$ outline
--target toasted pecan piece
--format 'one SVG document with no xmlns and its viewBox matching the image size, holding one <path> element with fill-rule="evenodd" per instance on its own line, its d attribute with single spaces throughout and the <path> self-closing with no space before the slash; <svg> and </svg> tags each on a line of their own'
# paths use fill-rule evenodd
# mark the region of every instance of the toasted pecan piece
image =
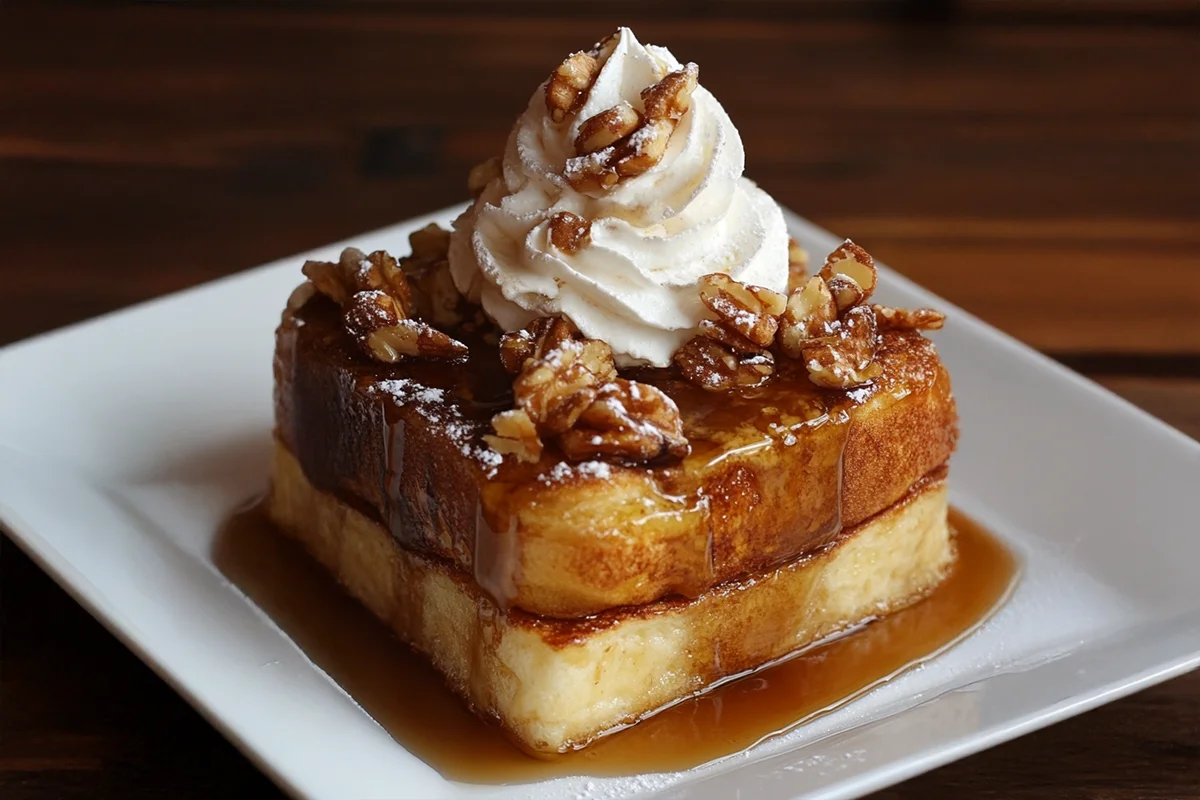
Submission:
<svg viewBox="0 0 1200 800">
<path fill-rule="evenodd" d="M 691 97 L 698 85 L 698 66 L 694 63 L 689 63 L 680 69 L 668 74 L 655 84 L 643 90 L 641 96 L 647 120 L 667 120 L 678 121 L 690 109 Z"/>
<path fill-rule="evenodd" d="M 870 306 L 854 306 L 838 320 L 832 333 L 806 343 L 802 354 L 811 382 L 826 388 L 848 389 L 865 384 L 881 374 L 881 369 L 874 359 L 877 348 L 877 329 L 875 315 Z"/>
<path fill-rule="evenodd" d="M 502 163 L 500 158 L 492 157 L 472 168 L 468 175 L 468 190 L 473 198 L 478 198 L 492 181 L 502 177 Z"/>
<path fill-rule="evenodd" d="M 738 353 L 720 342 L 706 336 L 697 336 L 689 341 L 675 353 L 673 360 L 683 376 L 691 383 L 709 391 L 723 391 L 735 388 L 751 388 L 762 384 L 768 380 L 774 372 L 774 359 L 769 351 Z"/>
<path fill-rule="evenodd" d="M 381 362 L 394 363 L 406 356 L 416 356 L 436 358 L 451 358 L 467 354 L 466 346 L 424 322 L 407 318 L 399 302 L 389 294 L 378 290 L 366 290 L 353 295 L 346 310 L 345 323 L 349 333 L 367 354 Z"/>
<path fill-rule="evenodd" d="M 554 122 L 561 122 L 569 115 L 577 112 L 587 100 L 588 92 L 600 69 L 600 63 L 596 56 L 582 52 L 576 52 L 567 57 L 552 73 L 545 87 L 545 96 L 547 107 Z"/>
<path fill-rule="evenodd" d="M 552 244 L 564 253 L 573 254 L 577 252 L 590 241 L 592 223 L 570 212 L 563 211 L 555 214 L 549 221 L 549 237 Z"/>
<path fill-rule="evenodd" d="M 787 298 L 778 292 L 762 287 L 743 284 L 722 273 L 714 273 L 701 277 L 700 282 L 700 296 L 703 303 L 720 318 L 721 323 L 761 348 L 770 347 L 778 327 L 778 316 L 785 310 Z"/>
<path fill-rule="evenodd" d="M 512 455 L 520 461 L 535 462 L 540 458 L 543 450 L 543 444 L 532 421 L 523 409 L 513 409 L 496 414 L 491 421 L 495 434 L 488 434 L 481 437 L 496 452 L 502 455 Z"/>
<path fill-rule="evenodd" d="M 852 279 L 862 290 L 864 300 L 870 297 L 876 288 L 877 278 L 877 269 L 873 259 L 864 249 L 847 238 L 843 243 L 829 255 L 820 271 L 820 275 L 828 281 L 840 274 Z"/>
<path fill-rule="evenodd" d="M 688 454 L 690 447 L 684 434 L 678 407 L 665 393 L 650 385 L 618 378 L 600 387 L 594 399 L 579 417 L 573 427 L 560 435 L 557 442 L 568 459 L 579 461 L 599 458 L 639 464 L 679 461 Z"/>
<path fill-rule="evenodd" d="M 911 309 L 895 308 L 876 304 L 872 306 L 877 322 L 879 331 L 892 330 L 910 331 L 917 330 L 937 330 L 942 328 L 946 318 L 945 314 L 937 310 L 926 308 Z"/>
<path fill-rule="evenodd" d="M 576 154 L 592 154 L 609 147 L 633 133 L 642 124 L 642 115 L 627 102 L 622 102 L 593 116 L 582 123 L 574 143 Z"/>
<path fill-rule="evenodd" d="M 780 327 L 777 339 L 782 352 L 793 359 L 802 357 L 804 345 L 811 339 L 828 334 L 831 324 L 837 319 L 837 307 L 827 284 L 820 276 L 813 276 L 800 288 L 792 292 L 788 299 L 784 313 L 780 316 Z"/>
</svg>

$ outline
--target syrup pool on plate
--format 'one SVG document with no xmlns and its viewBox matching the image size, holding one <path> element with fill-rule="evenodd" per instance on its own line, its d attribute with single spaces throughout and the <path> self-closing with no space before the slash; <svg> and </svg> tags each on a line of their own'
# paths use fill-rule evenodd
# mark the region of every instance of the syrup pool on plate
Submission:
<svg viewBox="0 0 1200 800">
<path fill-rule="evenodd" d="M 451 780 L 475 783 L 518 783 L 569 775 L 618 776 L 683 770 L 736 753 L 840 705 L 888 679 L 936 655 L 974 631 L 1004 600 L 1015 584 L 1019 565 L 1009 551 L 992 535 L 955 509 L 950 514 L 958 560 L 936 591 L 910 607 L 813 646 L 785 660 L 730 681 L 701 696 L 682 701 L 633 726 L 607 736 L 583 750 L 547 760 L 531 758 L 511 745 L 496 727 L 480 721 L 445 687 L 442 677 L 336 586 L 335 582 L 295 544 L 277 531 L 258 507 L 233 516 L 219 534 L 214 555 L 219 569 L 278 624 L 312 661 L 348 692 L 397 742 Z"/>
</svg>

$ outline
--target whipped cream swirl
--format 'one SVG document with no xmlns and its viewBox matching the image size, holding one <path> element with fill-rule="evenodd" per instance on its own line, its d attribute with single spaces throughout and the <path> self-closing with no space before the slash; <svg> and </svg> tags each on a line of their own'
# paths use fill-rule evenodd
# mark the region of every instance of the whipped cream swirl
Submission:
<svg viewBox="0 0 1200 800">
<path fill-rule="evenodd" d="M 472 207 L 455 220 L 449 262 L 457 288 L 506 330 L 516 330 L 538 316 L 564 314 L 588 337 L 607 341 L 621 365 L 667 366 L 676 350 L 694 335 L 700 321 L 711 316 L 699 300 L 698 281 L 705 274 L 722 272 L 741 282 L 785 292 L 788 273 L 788 237 L 780 209 L 772 198 L 743 176 L 744 152 L 739 134 L 714 96 L 698 85 L 661 161 L 642 175 L 626 178 L 608 191 L 579 192 L 563 176 L 566 161 L 575 155 L 574 140 L 583 121 L 624 101 L 642 111 L 641 91 L 682 66 L 667 49 L 639 43 L 630 30 L 622 27 L 579 112 L 557 124 L 550 117 L 542 88 L 536 91 L 508 139 L 501 176 L 490 183 Z M 591 221 L 590 242 L 570 254 L 550 243 L 549 219 L 562 210 Z"/>
</svg>

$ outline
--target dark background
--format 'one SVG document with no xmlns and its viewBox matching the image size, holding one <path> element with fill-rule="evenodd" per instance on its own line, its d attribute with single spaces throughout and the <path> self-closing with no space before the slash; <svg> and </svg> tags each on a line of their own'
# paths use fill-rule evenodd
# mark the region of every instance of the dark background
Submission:
<svg viewBox="0 0 1200 800">
<path fill-rule="evenodd" d="M 883 261 L 1015 336 L 1101 382 L 1196 437 L 1200 433 L 1200 5 L 1193 2 L 630 2 L 601 3 L 140 4 L 0 4 L 0 344 L 460 201 L 467 168 L 497 151 L 530 93 L 567 51 L 586 46 L 620 24 L 702 66 L 702 81 L 724 103 L 746 142 L 747 172 L 784 204 L 840 234 L 851 235 Z M 6 798 L 279 796 L 269 783 L 178 697 L 64 595 L 6 540 L 0 540 L 0 796 Z M 879 797 L 1200 798 L 1200 674 L 1193 674 L 885 791 Z"/>
</svg>

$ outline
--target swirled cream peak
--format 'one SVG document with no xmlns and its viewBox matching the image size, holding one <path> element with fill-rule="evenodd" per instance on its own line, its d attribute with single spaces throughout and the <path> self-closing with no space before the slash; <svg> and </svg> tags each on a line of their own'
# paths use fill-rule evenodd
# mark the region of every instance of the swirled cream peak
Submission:
<svg viewBox="0 0 1200 800">
<path fill-rule="evenodd" d="M 610 188 L 575 179 L 588 160 L 615 164 L 614 148 L 581 155 L 576 148 L 581 128 L 593 118 L 620 106 L 614 119 L 628 119 L 627 103 L 642 119 L 647 111 L 642 92 L 683 67 L 667 49 L 642 44 L 624 27 L 593 54 L 600 67 L 578 108 L 555 123 L 544 86 L 537 90 L 509 136 L 500 174 L 485 187 L 473 206 L 455 221 L 449 261 L 456 286 L 506 330 L 518 329 L 537 317 L 563 313 L 588 337 L 608 342 L 621 365 L 644 364 L 667 366 L 676 350 L 695 334 L 699 322 L 709 316 L 699 297 L 698 280 L 708 273 L 726 273 L 738 281 L 785 292 L 788 273 L 788 238 L 780 209 L 772 198 L 743 176 L 744 152 L 740 136 L 718 101 L 700 85 L 693 90 L 687 110 L 675 119 L 661 159 L 644 171 L 628 170 Z M 567 211 L 590 224 L 587 237 L 577 246 L 560 250 L 551 234 L 552 218 Z M 654 133 L 649 119 L 615 146 L 623 153 L 637 152 Z"/>
</svg>

